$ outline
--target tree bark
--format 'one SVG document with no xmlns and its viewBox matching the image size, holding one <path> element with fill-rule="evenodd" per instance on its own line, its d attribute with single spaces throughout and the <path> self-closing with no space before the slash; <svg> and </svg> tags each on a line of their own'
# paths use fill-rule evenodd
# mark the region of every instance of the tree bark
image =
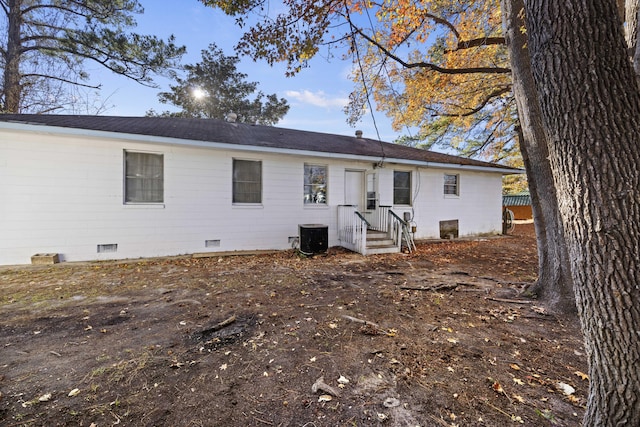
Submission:
<svg viewBox="0 0 640 427">
<path fill-rule="evenodd" d="M 584 426 L 636 426 L 640 425 L 640 298 L 640 133 L 640 92 L 627 51 L 622 28 L 614 0 L 527 0 L 526 5 L 527 30 L 533 72 L 548 140 L 551 165 L 572 266 L 577 307 L 585 338 L 590 374 L 590 390 L 584 422 Z"/>
<path fill-rule="evenodd" d="M 576 309 L 568 250 L 565 242 L 548 154 L 548 148 L 539 105 L 531 71 L 531 63 L 527 48 L 527 36 L 522 30 L 525 25 L 523 13 L 524 7 L 524 0 L 501 0 L 503 30 L 510 54 L 514 94 L 516 99 L 520 124 L 519 140 L 520 148 L 528 178 L 537 242 L 539 265 L 537 283 L 527 291 L 536 294 L 547 306 L 549 310 L 558 313 L 575 313 Z"/>
<path fill-rule="evenodd" d="M 23 17 L 20 9 L 22 0 L 9 0 L 7 5 L 8 9 L 8 22 L 5 64 L 3 79 L 4 104 L 3 106 L 4 112 L 11 113 L 20 113 L 21 92 L 22 92 L 20 80 L 21 80 L 20 66 L 21 58 L 21 30 Z"/>
</svg>

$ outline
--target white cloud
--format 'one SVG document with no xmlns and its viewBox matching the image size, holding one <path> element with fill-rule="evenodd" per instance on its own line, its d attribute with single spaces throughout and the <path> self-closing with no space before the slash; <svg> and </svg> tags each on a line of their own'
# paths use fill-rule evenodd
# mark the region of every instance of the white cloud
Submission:
<svg viewBox="0 0 640 427">
<path fill-rule="evenodd" d="M 329 108 L 334 107 L 339 107 L 341 108 L 347 105 L 349 101 L 347 97 L 330 97 L 323 91 L 319 91 L 313 92 L 308 90 L 296 91 L 289 90 L 284 93 L 289 98 L 291 98 L 301 103 L 308 104 L 319 107 Z"/>
</svg>

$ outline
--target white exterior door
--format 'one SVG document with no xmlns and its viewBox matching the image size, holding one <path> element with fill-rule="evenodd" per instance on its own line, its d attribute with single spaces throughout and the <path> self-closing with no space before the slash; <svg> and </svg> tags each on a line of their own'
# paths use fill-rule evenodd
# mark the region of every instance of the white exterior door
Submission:
<svg viewBox="0 0 640 427">
<path fill-rule="evenodd" d="M 347 170 L 345 173 L 345 205 L 350 205 L 357 206 L 358 211 L 363 211 L 364 199 L 364 171 L 357 171 Z"/>
</svg>

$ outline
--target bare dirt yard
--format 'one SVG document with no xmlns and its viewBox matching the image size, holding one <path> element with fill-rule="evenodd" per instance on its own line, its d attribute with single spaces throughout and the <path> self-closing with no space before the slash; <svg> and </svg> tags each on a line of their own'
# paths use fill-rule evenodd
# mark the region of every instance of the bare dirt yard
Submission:
<svg viewBox="0 0 640 427">
<path fill-rule="evenodd" d="M 583 414 L 588 384 L 585 353 L 577 319 L 549 315 L 539 303 L 518 297 L 524 284 L 535 279 L 537 261 L 532 225 L 518 225 L 512 236 L 464 241 L 419 243 L 416 253 L 365 257 L 333 247 L 327 256 L 304 258 L 291 251 L 265 255 L 200 258 L 183 257 L 114 262 L 75 263 L 0 268 L 0 426 L 301 426 L 579 426 Z"/>
</svg>

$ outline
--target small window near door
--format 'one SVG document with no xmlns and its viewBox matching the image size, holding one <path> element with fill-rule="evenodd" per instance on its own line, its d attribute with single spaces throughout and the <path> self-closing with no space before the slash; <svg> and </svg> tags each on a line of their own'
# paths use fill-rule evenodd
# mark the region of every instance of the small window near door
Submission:
<svg viewBox="0 0 640 427">
<path fill-rule="evenodd" d="M 367 174 L 366 181 L 367 188 L 366 189 L 366 210 L 376 210 L 376 203 L 377 199 L 376 192 L 376 175 L 372 173 Z"/>
<path fill-rule="evenodd" d="M 459 175 L 455 174 L 444 174 L 444 195 L 448 195 L 459 196 Z"/>
<path fill-rule="evenodd" d="M 233 187 L 232 202 L 239 204 L 258 204 L 262 202 L 262 161 L 257 161 L 233 159 Z"/>
<path fill-rule="evenodd" d="M 394 205 L 411 205 L 411 172 L 405 171 L 394 171 L 394 186 L 393 201 Z"/>
<path fill-rule="evenodd" d="M 164 183 L 163 154 L 124 151 L 124 171 L 125 175 L 124 192 L 124 200 L 125 204 L 146 203 L 163 203 L 164 195 Z"/>
<path fill-rule="evenodd" d="M 327 166 L 304 164 L 304 204 L 327 204 Z"/>
</svg>

